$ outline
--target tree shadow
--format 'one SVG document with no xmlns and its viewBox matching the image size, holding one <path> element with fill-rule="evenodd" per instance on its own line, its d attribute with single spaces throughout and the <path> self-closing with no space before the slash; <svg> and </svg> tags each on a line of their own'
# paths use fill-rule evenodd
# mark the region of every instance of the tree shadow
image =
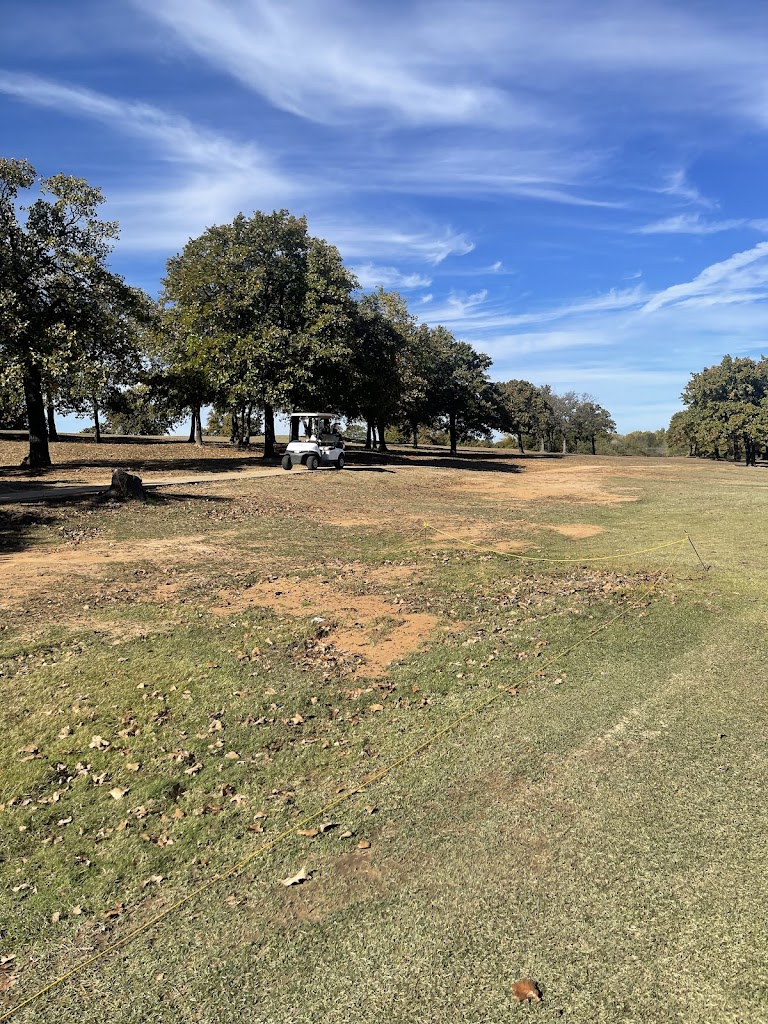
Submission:
<svg viewBox="0 0 768 1024">
<path fill-rule="evenodd" d="M 35 542 L 35 534 L 40 527 L 51 525 L 55 521 L 55 517 L 48 514 L 45 510 L 24 508 L 14 509 L 8 509 L 0 507 L 0 556 L 16 553 L 24 550 Z"/>
</svg>

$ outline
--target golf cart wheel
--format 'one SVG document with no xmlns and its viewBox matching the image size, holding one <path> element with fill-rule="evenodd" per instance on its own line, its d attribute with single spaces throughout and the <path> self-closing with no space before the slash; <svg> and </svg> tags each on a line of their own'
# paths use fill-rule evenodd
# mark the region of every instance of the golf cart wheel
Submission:
<svg viewBox="0 0 768 1024">
<path fill-rule="evenodd" d="M 309 455 L 306 460 L 306 468 L 309 470 L 317 470 L 319 463 L 319 461 L 316 455 Z"/>
<path fill-rule="evenodd" d="M 284 455 L 281 461 L 281 465 L 284 470 L 291 470 L 293 467 L 292 458 L 288 455 Z"/>
<path fill-rule="evenodd" d="M 343 455 L 339 455 L 334 467 L 338 470 L 342 470 L 345 465 L 345 461 Z"/>
</svg>

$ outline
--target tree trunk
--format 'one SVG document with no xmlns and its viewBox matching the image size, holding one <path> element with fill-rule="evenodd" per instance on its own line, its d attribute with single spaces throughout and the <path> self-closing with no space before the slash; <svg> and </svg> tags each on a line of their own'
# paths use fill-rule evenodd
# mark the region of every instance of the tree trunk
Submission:
<svg viewBox="0 0 768 1024">
<path fill-rule="evenodd" d="M 245 440 L 246 446 L 250 446 L 250 440 L 252 429 L 251 419 L 252 411 L 252 407 L 249 403 L 246 410 L 245 423 Z"/>
<path fill-rule="evenodd" d="M 48 441 L 59 441 L 55 420 L 55 412 L 53 403 L 49 394 L 46 397 L 46 409 L 47 425 Z"/>
<path fill-rule="evenodd" d="M 195 435 L 194 442 L 198 447 L 203 447 L 203 436 L 201 420 L 201 410 L 199 406 L 197 406 L 195 411 L 194 420 L 194 431 Z"/>
<path fill-rule="evenodd" d="M 264 404 L 264 459 L 270 459 L 274 458 L 275 452 L 275 442 L 274 413 L 273 406 L 269 404 Z"/>
<path fill-rule="evenodd" d="M 387 452 L 388 450 L 385 437 L 385 428 L 379 421 L 376 425 L 378 436 L 378 448 L 380 452 Z"/>
<path fill-rule="evenodd" d="M 546 449 L 545 444 L 545 440 L 544 436 L 541 436 L 540 441 L 540 453 L 545 453 Z"/>
<path fill-rule="evenodd" d="M 47 428 L 41 376 L 39 368 L 33 365 L 24 367 L 23 380 L 29 435 L 29 452 L 27 459 L 30 468 L 40 468 L 50 466 L 51 462 L 48 444 Z"/>
<path fill-rule="evenodd" d="M 191 414 L 190 429 L 188 439 L 188 443 L 195 443 L 196 417 L 197 407 L 193 406 L 191 409 Z"/>
<path fill-rule="evenodd" d="M 525 453 L 523 443 L 522 434 L 521 432 L 517 432 L 517 437 L 520 455 L 524 455 Z"/>
<path fill-rule="evenodd" d="M 418 421 L 411 421 L 412 437 L 412 448 L 418 448 Z"/>
<path fill-rule="evenodd" d="M 563 436 L 562 453 L 563 454 L 567 454 L 566 438 L 564 434 Z"/>
<path fill-rule="evenodd" d="M 93 399 L 92 405 L 95 431 L 94 435 L 95 443 L 101 443 L 101 435 L 99 415 L 99 407 L 97 402 Z"/>
<path fill-rule="evenodd" d="M 714 450 L 714 458 L 716 461 L 720 461 L 720 456 L 719 447 L 715 445 Z"/>
<path fill-rule="evenodd" d="M 449 411 L 449 429 L 450 451 L 451 456 L 457 454 L 456 423 L 456 415 L 454 411 Z"/>
<path fill-rule="evenodd" d="M 366 421 L 366 440 L 364 448 L 369 451 L 372 447 L 372 425 L 370 421 Z"/>
<path fill-rule="evenodd" d="M 591 452 L 593 456 L 596 455 L 596 448 L 595 437 L 593 434 L 590 439 L 591 441 Z"/>
</svg>

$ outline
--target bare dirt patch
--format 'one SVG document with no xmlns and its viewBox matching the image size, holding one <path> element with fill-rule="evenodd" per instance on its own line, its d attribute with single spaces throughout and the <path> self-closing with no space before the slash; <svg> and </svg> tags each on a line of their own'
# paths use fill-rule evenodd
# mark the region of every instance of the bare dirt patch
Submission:
<svg viewBox="0 0 768 1024">
<path fill-rule="evenodd" d="M 218 596 L 220 603 L 212 609 L 214 616 L 231 616 L 252 607 L 270 608 L 293 616 L 316 620 L 325 635 L 325 647 L 332 646 L 335 652 L 357 664 L 357 675 L 374 678 L 382 674 L 391 663 L 418 649 L 429 637 L 440 621 L 435 615 L 406 611 L 399 595 L 353 594 L 346 592 L 339 586 L 340 580 L 314 578 L 299 580 L 292 577 L 275 579 L 249 587 L 240 593 L 221 591 Z M 369 571 L 359 569 L 351 575 L 358 581 L 362 575 L 367 583 L 384 584 L 405 580 L 415 572 L 414 568 L 406 566 L 393 566 Z"/>
<path fill-rule="evenodd" d="M 206 542 L 203 535 L 192 536 L 145 540 L 133 542 L 92 542 L 86 546 L 49 548 L 43 551 L 29 551 L 0 555 L 0 592 L 3 604 L 18 603 L 40 591 L 48 589 L 52 580 L 73 576 L 94 576 L 98 567 L 110 564 L 132 561 L 161 561 L 165 566 L 170 561 L 186 560 L 208 555 L 220 549 Z"/>
<path fill-rule="evenodd" d="M 618 466 L 613 462 L 586 465 L 581 462 L 560 462 L 532 461 L 527 463 L 523 474 L 476 472 L 466 472 L 458 485 L 458 489 L 492 500 L 527 501 L 540 499 L 572 502 L 578 504 L 615 504 L 638 500 L 634 488 L 628 488 L 626 493 L 620 493 L 612 484 L 609 490 L 608 477 L 615 476 Z"/>
</svg>

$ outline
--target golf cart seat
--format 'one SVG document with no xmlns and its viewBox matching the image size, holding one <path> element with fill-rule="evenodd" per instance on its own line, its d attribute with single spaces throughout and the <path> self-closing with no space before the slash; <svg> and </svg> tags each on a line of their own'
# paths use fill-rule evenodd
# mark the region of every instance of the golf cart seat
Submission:
<svg viewBox="0 0 768 1024">
<path fill-rule="evenodd" d="M 341 436 L 337 433 L 321 433 L 319 439 L 320 444 L 335 447 L 341 447 Z"/>
</svg>

